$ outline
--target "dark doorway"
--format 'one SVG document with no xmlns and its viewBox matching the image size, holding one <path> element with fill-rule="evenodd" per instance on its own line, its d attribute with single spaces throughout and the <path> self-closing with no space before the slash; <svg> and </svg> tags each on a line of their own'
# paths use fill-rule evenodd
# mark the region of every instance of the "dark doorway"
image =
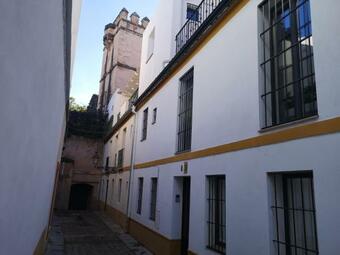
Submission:
<svg viewBox="0 0 340 255">
<path fill-rule="evenodd" d="M 71 210 L 87 210 L 89 201 L 92 191 L 92 186 L 88 184 L 73 184 L 71 187 L 69 206 L 70 211 Z"/>
<path fill-rule="evenodd" d="M 190 177 L 185 177 L 187 178 L 183 178 L 183 193 L 182 198 L 183 196 L 182 203 L 182 219 L 181 238 L 181 255 L 186 255 L 188 254 L 189 236 L 189 220 L 190 212 Z"/>
</svg>

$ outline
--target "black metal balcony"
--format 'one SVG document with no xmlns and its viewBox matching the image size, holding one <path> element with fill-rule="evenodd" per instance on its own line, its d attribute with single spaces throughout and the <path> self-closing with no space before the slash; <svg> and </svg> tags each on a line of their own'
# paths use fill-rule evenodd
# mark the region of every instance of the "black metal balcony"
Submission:
<svg viewBox="0 0 340 255">
<path fill-rule="evenodd" d="M 176 53 L 180 51 L 183 47 L 185 45 L 198 29 L 207 19 L 222 2 L 227 3 L 227 2 L 231 2 L 231 0 L 203 0 L 197 7 L 195 11 L 193 11 L 191 16 L 189 17 L 184 25 L 181 29 L 176 36 Z"/>
</svg>

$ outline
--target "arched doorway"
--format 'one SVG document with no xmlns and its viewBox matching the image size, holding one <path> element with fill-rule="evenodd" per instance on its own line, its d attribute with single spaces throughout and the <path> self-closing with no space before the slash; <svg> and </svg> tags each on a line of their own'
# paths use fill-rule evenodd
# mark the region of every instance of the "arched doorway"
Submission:
<svg viewBox="0 0 340 255">
<path fill-rule="evenodd" d="M 88 184 L 73 184 L 71 187 L 70 197 L 69 204 L 69 210 L 87 210 L 91 195 L 92 191 L 92 186 Z"/>
</svg>

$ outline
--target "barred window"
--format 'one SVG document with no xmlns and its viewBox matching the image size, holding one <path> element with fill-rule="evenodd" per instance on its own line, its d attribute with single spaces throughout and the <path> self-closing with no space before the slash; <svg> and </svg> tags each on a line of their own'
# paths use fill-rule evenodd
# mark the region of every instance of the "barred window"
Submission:
<svg viewBox="0 0 340 255">
<path fill-rule="evenodd" d="M 314 191 L 313 184 L 313 176 L 311 172 L 306 173 L 286 174 L 274 174 L 270 175 L 272 187 L 271 195 L 271 208 L 273 217 L 273 237 L 274 249 L 273 254 L 282 255 L 296 255 L 309 254 L 307 255 L 319 254 L 318 247 L 316 222 L 315 211 Z"/>
<path fill-rule="evenodd" d="M 207 199 L 208 207 L 208 218 L 207 222 L 208 226 L 208 243 L 207 247 L 218 252 L 222 254 L 226 254 L 226 214 L 225 193 L 226 195 L 225 186 L 225 175 L 217 175 L 215 176 L 208 176 L 207 181 L 208 179 L 208 195 Z"/>
<path fill-rule="evenodd" d="M 105 171 L 109 171 L 109 157 L 106 157 L 105 170 Z"/>
<path fill-rule="evenodd" d="M 150 220 L 151 220 L 155 221 L 156 211 L 157 193 L 157 178 L 151 178 L 151 195 L 150 212 Z"/>
<path fill-rule="evenodd" d="M 111 195 L 112 204 L 114 201 L 114 195 L 115 181 L 113 178 L 112 180 Z"/>
<path fill-rule="evenodd" d="M 124 149 L 122 149 L 118 151 L 117 167 L 117 168 L 121 168 L 123 167 L 124 159 Z"/>
<path fill-rule="evenodd" d="M 157 108 L 155 108 L 153 109 L 152 124 L 155 124 L 156 123 L 157 115 Z"/>
<path fill-rule="evenodd" d="M 261 60 L 260 69 L 260 74 L 262 82 L 261 102 L 263 111 L 263 128 L 269 127 L 316 115 L 317 113 L 317 101 L 315 83 L 313 51 L 313 43 L 311 21 L 310 4 L 310 0 L 265 0 L 259 7 L 262 17 L 260 27 L 261 31 L 260 36 L 260 44 L 261 42 L 260 55 Z"/>
<path fill-rule="evenodd" d="M 147 132 L 148 116 L 148 108 L 146 108 L 143 112 L 143 119 L 142 130 L 142 134 L 141 141 L 145 140 L 147 137 Z"/>
<path fill-rule="evenodd" d="M 191 149 L 191 144 L 192 122 L 192 115 L 193 93 L 193 69 L 192 69 L 184 75 L 180 80 L 179 101 L 178 123 L 177 140 L 177 152 L 183 152 Z"/>
<path fill-rule="evenodd" d="M 143 189 L 143 177 L 139 177 L 141 178 L 138 178 L 138 193 L 137 210 L 137 214 L 141 214 L 142 209 L 142 205 Z"/>
<path fill-rule="evenodd" d="M 121 200 L 122 186 L 122 179 L 119 179 L 118 194 L 118 202 L 122 201 Z"/>
</svg>

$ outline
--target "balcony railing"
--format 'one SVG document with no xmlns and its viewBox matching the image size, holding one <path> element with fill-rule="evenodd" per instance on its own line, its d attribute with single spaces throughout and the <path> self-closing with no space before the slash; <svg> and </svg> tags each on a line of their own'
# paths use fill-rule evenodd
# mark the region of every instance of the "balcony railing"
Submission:
<svg viewBox="0 0 340 255">
<path fill-rule="evenodd" d="M 219 5 L 223 2 L 230 2 L 230 0 L 203 0 L 197 7 L 196 9 L 188 19 L 184 25 L 176 36 L 176 52 L 179 52 L 192 36 L 204 22 L 212 13 L 216 8 Z"/>
</svg>

